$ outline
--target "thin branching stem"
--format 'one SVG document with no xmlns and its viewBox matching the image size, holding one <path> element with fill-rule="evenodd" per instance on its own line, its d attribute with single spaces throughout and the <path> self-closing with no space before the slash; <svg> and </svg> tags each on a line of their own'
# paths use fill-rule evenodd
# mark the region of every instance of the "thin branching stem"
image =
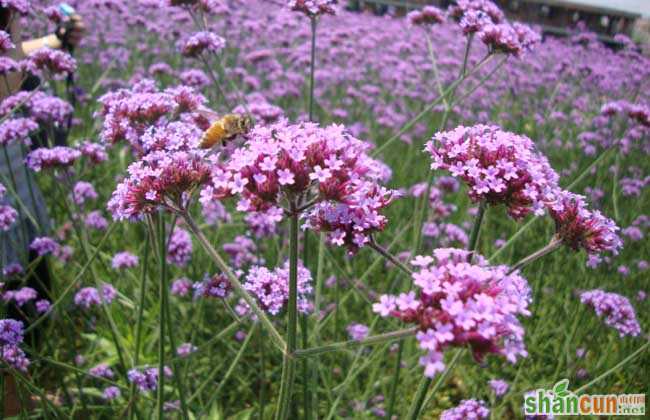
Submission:
<svg viewBox="0 0 650 420">
<path fill-rule="evenodd" d="M 409 268 L 396 257 L 384 248 L 375 242 L 374 239 L 371 239 L 368 244 L 369 247 L 374 250 L 387 260 L 390 262 L 409 276 L 413 274 L 413 271 Z"/>
<path fill-rule="evenodd" d="M 289 417 L 290 409 L 292 398 L 292 393 L 295 376 L 296 363 L 293 354 L 297 346 L 297 298 L 298 254 L 298 245 L 299 237 L 298 232 L 299 216 L 295 201 L 291 201 L 290 206 L 291 213 L 290 218 L 289 257 L 289 292 L 287 310 L 288 314 L 287 331 L 287 351 L 283 359 L 282 380 L 278 405 L 276 413 L 276 420 L 283 420 Z"/>
<path fill-rule="evenodd" d="M 520 270 L 527 265 L 540 258 L 554 251 L 559 248 L 562 244 L 561 240 L 555 235 L 548 244 L 533 253 L 522 259 L 518 262 L 512 266 L 508 273 L 511 274 L 518 270 Z"/>
<path fill-rule="evenodd" d="M 357 347 L 380 344 L 388 342 L 397 341 L 415 335 L 417 332 L 417 327 L 413 327 L 383 334 L 371 336 L 361 340 L 351 340 L 305 349 L 300 349 L 295 351 L 295 356 L 299 358 L 312 357 L 326 353 L 345 350 Z"/>
<path fill-rule="evenodd" d="M 247 303 L 264 327 L 269 333 L 274 344 L 284 353 L 286 352 L 286 343 L 264 311 L 260 308 L 255 299 L 248 293 L 230 268 L 219 254 L 214 248 L 189 214 L 184 211 L 181 215 L 192 232 L 213 261 L 218 267 L 227 277 L 235 292 Z"/>
<path fill-rule="evenodd" d="M 166 286 L 165 275 L 166 277 L 166 261 L 165 226 L 163 214 L 159 212 L 157 222 L 158 234 L 160 278 L 159 291 L 159 331 L 158 354 L 158 373 L 157 396 L 157 419 L 162 420 L 164 417 L 164 389 L 165 375 L 164 371 L 165 363 L 165 324 L 164 289 Z"/>
</svg>

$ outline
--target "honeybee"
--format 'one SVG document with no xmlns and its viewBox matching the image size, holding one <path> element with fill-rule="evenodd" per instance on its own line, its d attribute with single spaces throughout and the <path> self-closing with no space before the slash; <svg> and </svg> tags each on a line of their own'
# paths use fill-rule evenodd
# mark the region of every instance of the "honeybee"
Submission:
<svg viewBox="0 0 650 420">
<path fill-rule="evenodd" d="M 208 149 L 213 147 L 218 144 L 222 144 L 233 139 L 239 135 L 244 135 L 249 132 L 253 124 L 252 120 L 249 115 L 235 114 L 227 114 L 219 118 L 214 112 L 207 110 L 200 110 L 202 115 L 212 122 L 209 128 L 203 134 L 199 144 L 199 148 Z"/>
</svg>

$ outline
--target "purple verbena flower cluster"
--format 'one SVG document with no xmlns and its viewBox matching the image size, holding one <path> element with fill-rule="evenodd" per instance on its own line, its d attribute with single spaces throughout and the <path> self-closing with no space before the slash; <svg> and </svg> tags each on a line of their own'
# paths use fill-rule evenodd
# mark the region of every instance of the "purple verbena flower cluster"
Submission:
<svg viewBox="0 0 650 420">
<path fill-rule="evenodd" d="M 537 150 L 533 142 L 527 137 L 504 131 L 496 126 L 477 125 L 472 127 L 460 126 L 453 130 L 435 134 L 433 141 L 427 142 L 426 149 L 433 157 L 431 168 L 449 170 L 453 176 L 462 179 L 470 187 L 469 194 L 471 199 L 476 202 L 483 200 L 492 205 L 503 204 L 507 207 L 509 215 L 515 219 L 521 219 L 532 211 L 539 215 L 544 213 L 545 203 L 554 199 L 558 189 L 558 175 L 550 166 L 546 157 Z"/>
<path fill-rule="evenodd" d="M 127 251 L 123 251 L 117 253 L 113 256 L 111 264 L 114 269 L 118 270 L 128 268 L 132 268 L 137 266 L 139 262 L 139 257 Z"/>
<path fill-rule="evenodd" d="M 189 57 L 197 57 L 206 51 L 217 54 L 221 52 L 225 47 L 226 43 L 224 39 L 215 33 L 207 31 L 202 31 L 192 35 L 183 45 L 181 51 L 184 56 Z"/>
<path fill-rule="evenodd" d="M 233 242 L 227 243 L 223 245 L 224 252 L 229 255 L 232 266 L 236 268 L 241 268 L 248 265 L 258 264 L 262 261 L 256 256 L 257 246 L 253 240 L 246 236 L 239 235 L 234 238 Z"/>
<path fill-rule="evenodd" d="M 434 6 L 424 6 L 423 8 L 418 10 L 414 10 L 408 13 L 406 17 L 410 24 L 415 25 L 430 25 L 437 24 L 441 23 L 445 21 L 445 13 L 440 9 Z"/>
<path fill-rule="evenodd" d="M 104 303 L 109 304 L 113 301 L 117 294 L 117 292 L 113 286 L 109 284 L 103 284 L 99 289 L 92 287 L 86 287 L 79 290 L 74 297 L 74 301 L 76 305 L 85 309 L 89 309 L 93 306 L 98 306 Z"/>
<path fill-rule="evenodd" d="M 232 289 L 230 282 L 225 274 L 216 274 L 212 276 L 205 275 L 203 281 L 192 284 L 192 288 L 194 289 L 194 298 L 205 297 L 210 297 L 224 299 L 228 297 Z M 184 296 L 185 283 L 180 283 L 176 285 L 179 296 Z"/>
<path fill-rule="evenodd" d="M 73 165 L 81 156 L 81 152 L 73 148 L 62 146 L 56 146 L 51 148 L 41 147 L 30 152 L 25 159 L 25 165 L 36 172 L 39 172 L 44 169 L 64 169 Z"/>
<path fill-rule="evenodd" d="M 57 78 L 63 77 L 66 75 L 75 71 L 77 66 L 76 60 L 72 56 L 66 52 L 49 48 L 41 48 L 29 54 L 27 61 L 27 67 L 31 72 L 45 71 Z"/>
<path fill-rule="evenodd" d="M 276 315 L 280 313 L 287 303 L 289 294 L 289 264 L 287 261 L 283 267 L 279 267 L 272 271 L 265 267 L 255 266 L 251 267 L 245 278 L 244 287 L 248 292 L 258 300 L 260 307 L 272 315 Z M 297 301 L 298 311 L 302 313 L 309 313 L 312 309 L 312 305 L 308 297 L 312 292 L 312 288 L 311 284 L 312 280 L 311 273 L 299 262 L 297 275 L 298 275 L 297 285 L 298 295 Z M 247 305 L 240 301 L 240 305 Z"/>
<path fill-rule="evenodd" d="M 336 10 L 335 5 L 339 2 L 336 0 L 289 0 L 288 6 L 291 10 L 303 13 L 311 18 L 319 15 L 328 14 L 332 15 L 336 14 Z"/>
<path fill-rule="evenodd" d="M 190 233 L 186 230 L 176 226 L 173 230 L 172 234 L 167 245 L 167 250 L 166 261 L 171 264 L 181 267 L 186 266 L 190 261 L 192 253 L 192 241 Z"/>
<path fill-rule="evenodd" d="M 557 194 L 556 200 L 548 205 L 549 212 L 555 223 L 557 236 L 565 245 L 574 250 L 582 248 L 591 254 L 608 251 L 617 255 L 623 244 L 617 233 L 619 228 L 614 221 L 604 216 L 597 210 L 588 210 L 584 197 L 565 191 Z"/>
<path fill-rule="evenodd" d="M 466 251 L 452 248 L 434 249 L 434 257 L 419 256 L 410 263 L 421 268 L 412 275 L 417 292 L 402 293 L 398 296 L 382 295 L 379 302 L 373 305 L 373 311 L 385 317 L 390 316 L 398 318 L 405 322 L 416 324 L 419 330 L 416 336 L 420 347 L 428 353 L 419 360 L 425 368 L 425 375 L 431 377 L 444 370 L 443 351 L 450 346 L 470 347 L 476 360 L 481 362 L 486 354 L 501 354 L 513 363 L 521 356 L 528 356 L 523 343 L 524 330 L 517 315 L 529 315 L 530 290 L 526 280 L 517 273 L 507 274 L 508 266 L 489 266 L 481 256 L 475 257 L 478 262 L 474 264 L 467 262 L 470 254 Z"/>
<path fill-rule="evenodd" d="M 32 118 L 13 118 L 5 121 L 0 124 L 0 146 L 9 145 L 17 142 L 21 142 L 28 146 L 31 142 L 29 136 L 39 128 L 37 123 Z"/>
<path fill-rule="evenodd" d="M 23 322 L 11 319 L 0 319 L 0 360 L 15 369 L 25 372 L 27 369 L 30 363 L 23 351 L 19 346 L 23 341 Z"/>
<path fill-rule="evenodd" d="M 142 370 L 134 369 L 129 370 L 127 374 L 128 379 L 131 383 L 135 384 L 139 391 L 144 393 L 145 392 L 156 390 L 158 383 L 158 379 L 159 369 L 156 367 L 150 367 L 148 368 L 143 368 Z M 170 368 L 164 365 L 163 373 L 167 377 L 172 377 L 172 372 Z"/>
<path fill-rule="evenodd" d="M 451 409 L 446 410 L 441 413 L 440 420 L 463 420 L 470 419 L 477 420 L 488 419 L 490 415 L 490 411 L 484 402 L 479 400 L 469 399 L 468 400 L 464 400 L 457 406 Z"/>
<path fill-rule="evenodd" d="M 642 332 L 636 316 L 635 310 L 627 298 L 619 294 L 606 292 L 599 289 L 588 291 L 580 293 L 580 299 L 582 303 L 592 307 L 599 317 L 604 317 L 605 323 L 618 331 L 621 337 L 628 335 L 633 336 L 637 336 Z"/>
</svg>

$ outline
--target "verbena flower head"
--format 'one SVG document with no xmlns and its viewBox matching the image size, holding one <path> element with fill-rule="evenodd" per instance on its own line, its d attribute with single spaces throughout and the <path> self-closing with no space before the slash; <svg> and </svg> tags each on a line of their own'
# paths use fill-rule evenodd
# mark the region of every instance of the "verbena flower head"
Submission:
<svg viewBox="0 0 650 420">
<path fill-rule="evenodd" d="M 37 301 L 36 300 L 35 305 L 36 309 L 38 313 L 44 313 L 48 312 L 51 308 L 51 302 L 45 299 L 41 299 Z"/>
<path fill-rule="evenodd" d="M 500 397 L 506 394 L 509 388 L 509 384 L 505 381 L 500 379 L 493 379 L 489 381 L 489 385 L 496 397 Z"/>
<path fill-rule="evenodd" d="M 192 35 L 184 44 L 181 50 L 182 54 L 187 57 L 196 57 L 200 55 L 205 51 L 216 53 L 221 52 L 225 47 L 225 41 L 223 38 L 212 32 L 206 31 L 202 31 Z"/>
<path fill-rule="evenodd" d="M 159 369 L 156 367 L 149 367 L 141 370 L 135 369 L 129 370 L 127 374 L 128 379 L 131 383 L 135 384 L 139 391 L 144 393 L 145 392 L 156 390 L 158 383 L 158 379 Z M 169 367 L 164 366 L 163 373 L 166 377 L 171 377 L 173 373 Z"/>
<path fill-rule="evenodd" d="M 97 210 L 89 212 L 85 217 L 84 220 L 84 225 L 89 228 L 99 230 L 105 230 L 108 226 L 108 222 L 104 216 L 103 216 L 101 211 Z"/>
<path fill-rule="evenodd" d="M 52 124 L 59 126 L 67 122 L 68 117 L 72 112 L 72 106 L 68 103 L 55 96 L 51 96 L 40 91 L 32 92 L 21 91 L 4 99 L 0 104 L 0 115 L 8 117 L 11 112 L 17 111 L 22 113 L 24 117 L 28 117 L 41 124 Z"/>
<path fill-rule="evenodd" d="M 186 85 L 199 90 L 205 88 L 210 85 L 211 81 L 208 75 L 203 71 L 199 69 L 190 69 L 180 73 L 179 78 L 182 83 Z"/>
<path fill-rule="evenodd" d="M 513 364 L 519 356 L 527 356 L 523 341 L 524 329 L 516 316 L 530 314 L 527 308 L 530 301 L 530 290 L 526 281 L 518 273 L 508 274 L 508 266 L 489 266 L 483 257 L 475 256 L 476 264 L 467 263 L 469 252 L 452 248 L 434 249 L 434 257 L 419 256 L 410 263 L 421 268 L 412 275 L 417 290 L 395 296 L 384 294 L 372 309 L 382 316 L 391 316 L 416 325 L 419 330 L 416 336 L 420 347 L 428 353 L 419 360 L 425 369 L 425 375 L 431 377 L 444 370 L 443 351 L 450 346 L 470 347 L 476 360 L 480 362 L 488 354 L 504 355 Z"/>
<path fill-rule="evenodd" d="M 558 175 L 550 166 L 546 157 L 536 150 L 534 143 L 527 137 L 504 131 L 497 126 L 478 125 L 471 127 L 460 126 L 450 131 L 437 133 L 432 141 L 427 143 L 426 149 L 433 157 L 432 169 L 444 169 L 450 171 L 453 176 L 461 179 L 468 185 L 470 198 L 476 202 L 483 200 L 492 205 L 504 204 L 510 216 L 516 219 L 521 219 L 532 211 L 539 215 L 544 213 L 545 203 L 553 200 L 558 188 Z"/>
<path fill-rule="evenodd" d="M 108 160 L 108 154 L 106 153 L 106 149 L 104 145 L 98 143 L 94 143 L 90 141 L 85 141 L 77 146 L 77 150 L 79 150 L 83 156 L 87 158 L 94 164 L 98 164 L 107 160 Z"/>
<path fill-rule="evenodd" d="M 104 283 L 99 290 L 93 287 L 86 287 L 81 289 L 75 294 L 74 301 L 76 305 L 86 309 L 88 309 L 94 306 L 98 306 L 103 303 L 110 304 L 115 298 L 117 293 L 113 286 Z"/>
<path fill-rule="evenodd" d="M 0 205 L 0 231 L 8 231 L 13 225 L 16 221 L 18 217 L 18 212 L 12 207 L 8 205 Z"/>
<path fill-rule="evenodd" d="M 192 353 L 196 352 L 199 349 L 191 343 L 187 342 L 180 345 L 176 350 L 176 352 L 178 356 L 183 358 L 188 356 Z"/>
<path fill-rule="evenodd" d="M 469 400 L 464 400 L 456 407 L 446 410 L 441 413 L 440 420 L 462 420 L 473 419 L 477 420 L 488 419 L 490 415 L 490 411 L 487 407 L 485 402 L 480 400 L 468 399 Z"/>
<path fill-rule="evenodd" d="M 206 98 L 199 94 L 190 87 L 186 86 L 171 87 L 163 91 L 158 90 L 153 81 L 143 80 L 135 85 L 131 90 L 123 89 L 108 93 L 101 97 L 99 101 L 102 107 L 96 115 L 104 118 L 102 131 L 100 137 L 102 141 L 111 144 L 126 140 L 131 146 L 137 155 L 144 155 L 146 151 L 141 143 L 143 134 L 148 130 L 165 129 L 173 115 L 181 119 L 187 116 L 198 117 L 197 110 L 206 102 Z M 165 132 L 164 135 L 174 136 L 173 132 Z"/>
<path fill-rule="evenodd" d="M 183 277 L 173 281 L 170 288 L 170 293 L 173 295 L 182 297 L 187 295 L 192 288 L 192 283 L 187 277 Z"/>
<path fill-rule="evenodd" d="M 0 75 L 5 76 L 11 73 L 21 70 L 21 65 L 13 59 L 9 57 L 2 56 L 0 59 Z"/>
<path fill-rule="evenodd" d="M 21 142 L 27 145 L 31 143 L 29 136 L 39 128 L 37 123 L 32 118 L 14 118 L 6 120 L 0 124 L 0 146 L 9 145 L 16 142 Z"/>
<path fill-rule="evenodd" d="M 9 302 L 11 301 L 15 302 L 16 306 L 21 307 L 27 303 L 37 298 L 38 294 L 34 288 L 28 287 L 22 287 L 22 288 L 5 292 L 2 297 L 5 302 Z"/>
<path fill-rule="evenodd" d="M 548 204 L 549 212 L 555 222 L 556 230 L 556 235 L 565 245 L 574 250 L 583 249 L 591 254 L 595 254 L 608 251 L 617 255 L 623 244 L 617 233 L 619 228 L 614 221 L 606 217 L 597 210 L 589 210 L 583 196 L 577 195 L 567 191 L 563 191 L 556 196 L 556 200 Z"/>
<path fill-rule="evenodd" d="M 533 46 L 541 41 L 540 35 L 528 26 L 520 23 L 511 24 L 507 23 L 494 24 L 490 23 L 483 26 L 478 33 L 478 38 L 493 52 L 501 52 L 519 57 L 523 52 L 532 50 Z"/>
<path fill-rule="evenodd" d="M 637 336 L 642 332 L 636 316 L 634 308 L 626 297 L 615 293 L 609 293 L 599 289 L 588 291 L 580 293 L 580 299 L 582 303 L 592 307 L 599 317 L 604 317 L 605 323 L 618 331 L 621 337 L 628 335 L 633 336 Z"/>
<path fill-rule="evenodd" d="M 44 169 L 65 169 L 73 165 L 81 156 L 81 152 L 73 148 L 62 146 L 56 146 L 51 148 L 42 147 L 34 150 L 27 155 L 25 162 L 28 167 L 36 172 L 39 172 Z"/>
<path fill-rule="evenodd" d="M 195 283 L 192 287 L 194 290 L 194 299 L 201 297 L 209 297 L 221 299 L 227 298 L 230 294 L 232 287 L 226 275 L 220 273 L 212 276 L 206 275 L 203 280 L 203 281 Z M 183 288 L 178 291 L 184 292 L 184 284 L 177 285 Z"/>
<path fill-rule="evenodd" d="M 382 165 L 365 154 L 370 145 L 352 137 L 341 125 L 332 125 L 324 128 L 312 123 L 303 123 L 292 125 L 282 121 L 274 125 L 257 127 L 252 130 L 245 145 L 234 152 L 226 164 L 226 170 L 212 171 L 212 192 L 217 198 L 233 194 L 242 195 L 237 209 L 244 211 L 260 211 L 278 205 L 283 198 L 294 200 L 302 194 L 311 191 L 318 199 L 341 201 L 351 192 L 350 183 L 363 179 L 376 180 L 381 178 L 384 174 Z"/>
<path fill-rule="evenodd" d="M 305 216 L 305 223 L 302 228 L 311 229 L 318 232 L 327 232 L 327 238 L 330 243 L 340 246 L 346 246 L 350 253 L 354 253 L 370 241 L 372 234 L 383 230 L 389 220 L 379 212 L 401 195 L 397 192 L 380 186 L 372 182 L 362 181 L 355 181 L 347 184 L 348 191 L 341 202 L 333 201 L 327 201 L 316 204 Z"/>
<path fill-rule="evenodd" d="M 445 21 L 445 16 L 444 12 L 440 9 L 436 7 L 432 6 L 425 6 L 419 10 L 413 10 L 407 14 L 407 19 L 411 25 L 430 25 L 437 24 L 441 23 Z"/>
<path fill-rule="evenodd" d="M 179 267 L 184 267 L 189 263 L 192 253 L 192 241 L 190 233 L 186 230 L 176 226 L 174 229 L 167 245 L 167 254 L 166 259 L 168 263 L 173 264 Z"/>
<path fill-rule="evenodd" d="M 127 251 L 119 252 L 113 256 L 111 265 L 113 269 L 118 269 L 132 268 L 137 266 L 139 262 L 139 257 Z"/>
<path fill-rule="evenodd" d="M 0 0 L 0 6 L 1 6 L 19 14 L 25 16 L 30 12 L 31 8 L 29 0 Z"/>
<path fill-rule="evenodd" d="M 111 401 L 116 399 L 120 397 L 121 393 L 120 389 L 116 386 L 110 386 L 106 388 L 105 388 L 102 394 L 103 398 L 108 401 Z"/>
<path fill-rule="evenodd" d="M 4 54 L 8 52 L 10 50 L 15 48 L 15 44 L 13 42 L 11 38 L 11 35 L 5 31 L 1 30 L 0 31 L 0 54 Z"/>
<path fill-rule="evenodd" d="M 27 66 L 32 71 L 47 71 L 56 78 L 64 76 L 75 71 L 77 66 L 76 61 L 71 55 L 63 51 L 49 48 L 41 48 L 29 54 L 27 61 Z"/>
<path fill-rule="evenodd" d="M 90 369 L 89 370 L 89 374 L 94 377 L 110 379 L 114 377 L 114 373 L 110 367 L 106 364 L 102 363 Z"/>
<path fill-rule="evenodd" d="M 27 369 L 30 363 L 23 351 L 19 346 L 23 341 L 23 337 L 24 333 L 23 328 L 23 322 L 10 319 L 0 319 L 0 361 L 18 370 L 25 372 Z"/>
<path fill-rule="evenodd" d="M 311 18 L 319 15 L 328 14 L 334 15 L 336 12 L 335 5 L 339 2 L 336 0 L 289 0 L 288 6 L 291 10 L 303 13 Z"/>
<path fill-rule="evenodd" d="M 42 11 L 49 21 L 57 25 L 63 21 L 65 17 L 58 6 L 55 5 L 44 7 Z"/>
<path fill-rule="evenodd" d="M 131 164 L 128 169 L 129 176 L 117 186 L 108 203 L 108 208 L 115 220 L 135 220 L 140 218 L 145 214 L 154 212 L 159 206 L 175 211 L 185 206 L 185 194 L 189 194 L 203 184 L 208 181 L 210 170 L 208 165 L 199 153 L 155 151 L 146 155 L 138 161 Z"/>
<path fill-rule="evenodd" d="M 349 325 L 346 329 L 350 338 L 357 341 L 365 339 L 369 333 L 369 328 L 365 325 L 357 323 L 354 323 Z"/>
<path fill-rule="evenodd" d="M 248 237 L 242 235 L 238 235 L 233 242 L 224 244 L 223 247 L 224 252 L 229 255 L 232 266 L 236 268 L 241 268 L 247 265 L 261 263 L 260 259 L 256 256 L 257 246 L 255 242 Z"/>
<path fill-rule="evenodd" d="M 92 200 L 97 199 L 98 195 L 91 183 L 83 181 L 78 181 L 73 188 L 72 194 L 72 198 L 75 203 L 80 206 L 84 204 L 88 200 Z"/>
<path fill-rule="evenodd" d="M 29 249 L 34 251 L 40 256 L 56 253 L 60 249 L 60 244 L 53 239 L 49 237 L 37 237 L 30 243 Z"/>
<path fill-rule="evenodd" d="M 276 315 L 281 312 L 288 300 L 289 294 L 289 264 L 287 261 L 282 268 L 279 267 L 272 271 L 264 267 L 256 266 L 252 266 L 245 278 L 244 287 L 250 294 L 256 298 L 263 309 L 272 315 Z M 312 309 L 312 305 L 308 297 L 312 292 L 312 279 L 310 271 L 299 262 L 298 269 L 298 278 L 297 282 L 298 296 L 297 304 L 299 312 L 304 313 L 309 313 Z"/>
<path fill-rule="evenodd" d="M 13 319 L 0 319 L 0 345 L 17 345 L 22 343 L 23 339 L 23 325 L 22 321 L 17 321 Z"/>
<path fill-rule="evenodd" d="M 505 16 L 499 7 L 491 1 L 487 0 L 457 0 L 455 5 L 451 6 L 448 11 L 450 16 L 456 20 L 461 22 L 461 26 L 463 26 L 463 19 L 468 20 L 483 20 L 487 23 L 498 24 L 505 21 Z"/>
</svg>

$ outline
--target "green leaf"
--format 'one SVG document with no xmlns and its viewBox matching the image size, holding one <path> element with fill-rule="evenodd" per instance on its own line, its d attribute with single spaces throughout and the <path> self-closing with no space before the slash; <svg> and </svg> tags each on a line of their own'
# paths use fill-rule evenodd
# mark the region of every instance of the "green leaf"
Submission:
<svg viewBox="0 0 650 420">
<path fill-rule="evenodd" d="M 249 408 L 233 415 L 233 416 L 229 417 L 229 420 L 250 420 L 251 417 L 254 411 L 254 409 L 253 408 Z"/>
<path fill-rule="evenodd" d="M 554 391 L 555 396 L 561 397 L 565 397 L 569 395 L 570 393 L 568 390 L 569 379 L 563 379 L 555 384 L 553 388 L 553 393 Z"/>
</svg>

